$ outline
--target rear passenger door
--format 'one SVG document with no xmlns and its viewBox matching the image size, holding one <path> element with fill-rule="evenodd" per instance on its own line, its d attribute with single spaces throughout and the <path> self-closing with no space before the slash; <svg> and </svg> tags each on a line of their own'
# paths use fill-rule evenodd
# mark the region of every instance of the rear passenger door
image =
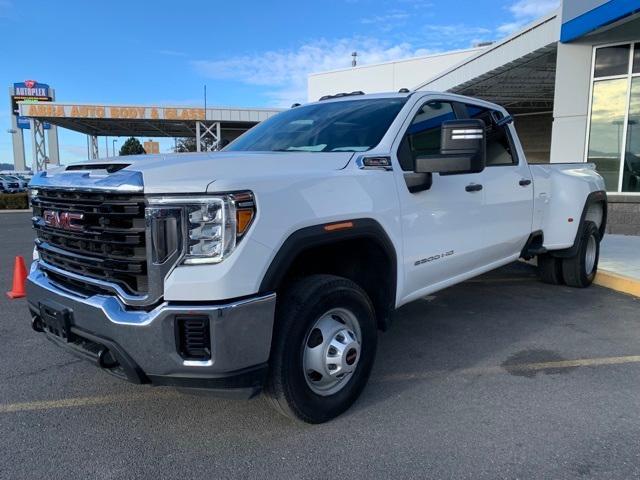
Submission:
<svg viewBox="0 0 640 480">
<path fill-rule="evenodd" d="M 480 119 L 485 122 L 487 137 L 487 163 L 482 175 L 484 194 L 483 216 L 486 228 L 485 235 L 486 249 L 484 253 L 489 261 L 498 262 L 519 255 L 531 232 L 533 207 L 533 189 L 532 176 L 525 160 L 518 155 L 512 130 L 512 122 L 504 125 L 500 124 L 504 116 L 501 112 L 470 104 L 465 104 L 468 118 Z"/>
</svg>

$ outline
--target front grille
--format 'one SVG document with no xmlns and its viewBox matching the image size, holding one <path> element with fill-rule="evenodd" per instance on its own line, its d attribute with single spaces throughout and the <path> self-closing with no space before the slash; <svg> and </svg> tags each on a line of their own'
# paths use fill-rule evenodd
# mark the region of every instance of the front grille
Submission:
<svg viewBox="0 0 640 480">
<path fill-rule="evenodd" d="M 127 294 L 142 295 L 148 292 L 148 283 L 144 196 L 138 195 L 67 191 L 52 189 L 38 189 L 38 194 L 32 200 L 38 253 L 44 262 L 65 271 L 119 285 Z M 45 210 L 50 215 L 70 214 L 82 214 L 82 220 L 76 220 L 71 230 L 68 225 L 44 224 Z M 72 289 L 79 289 L 78 281 L 57 274 L 56 281 Z"/>
</svg>

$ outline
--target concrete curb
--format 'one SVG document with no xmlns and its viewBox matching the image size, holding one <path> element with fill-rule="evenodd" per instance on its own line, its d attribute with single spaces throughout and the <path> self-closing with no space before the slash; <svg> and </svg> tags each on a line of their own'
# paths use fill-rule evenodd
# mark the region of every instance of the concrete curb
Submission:
<svg viewBox="0 0 640 480">
<path fill-rule="evenodd" d="M 31 209 L 18 209 L 20 210 L 12 209 L 0 209 L 0 214 L 7 213 L 27 213 L 31 212 Z"/>
<path fill-rule="evenodd" d="M 605 270 L 598 270 L 594 283 L 601 286 L 617 291 L 638 297 L 640 298 L 640 279 L 633 278 L 621 275 Z"/>
</svg>

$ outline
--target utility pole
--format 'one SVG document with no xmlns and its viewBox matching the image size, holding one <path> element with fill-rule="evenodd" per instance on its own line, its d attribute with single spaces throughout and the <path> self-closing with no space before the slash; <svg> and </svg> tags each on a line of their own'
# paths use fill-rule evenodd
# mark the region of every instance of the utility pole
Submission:
<svg viewBox="0 0 640 480">
<path fill-rule="evenodd" d="M 203 121 L 207 122 L 206 121 L 207 101 L 207 87 L 205 83 L 204 88 L 204 116 Z"/>
</svg>

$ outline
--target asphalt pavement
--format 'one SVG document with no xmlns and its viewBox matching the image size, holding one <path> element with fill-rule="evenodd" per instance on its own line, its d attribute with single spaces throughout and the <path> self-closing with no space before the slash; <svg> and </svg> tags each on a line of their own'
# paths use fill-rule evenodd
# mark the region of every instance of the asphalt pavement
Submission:
<svg viewBox="0 0 640 480">
<path fill-rule="evenodd" d="M 582 290 L 540 284 L 531 266 L 516 264 L 402 307 L 390 331 L 381 335 L 378 354 L 371 381 L 360 400 L 345 415 L 324 425 L 314 426 L 296 423 L 271 410 L 262 397 L 248 402 L 182 394 L 170 388 L 129 385 L 62 351 L 31 329 L 25 301 L 0 299 L 0 479 L 266 478 L 396 478 L 489 479 L 640 478 L 640 299 L 595 286 Z M 9 291 L 14 255 L 31 257 L 32 241 L 28 214 L 0 214 L 0 286 Z"/>
</svg>

